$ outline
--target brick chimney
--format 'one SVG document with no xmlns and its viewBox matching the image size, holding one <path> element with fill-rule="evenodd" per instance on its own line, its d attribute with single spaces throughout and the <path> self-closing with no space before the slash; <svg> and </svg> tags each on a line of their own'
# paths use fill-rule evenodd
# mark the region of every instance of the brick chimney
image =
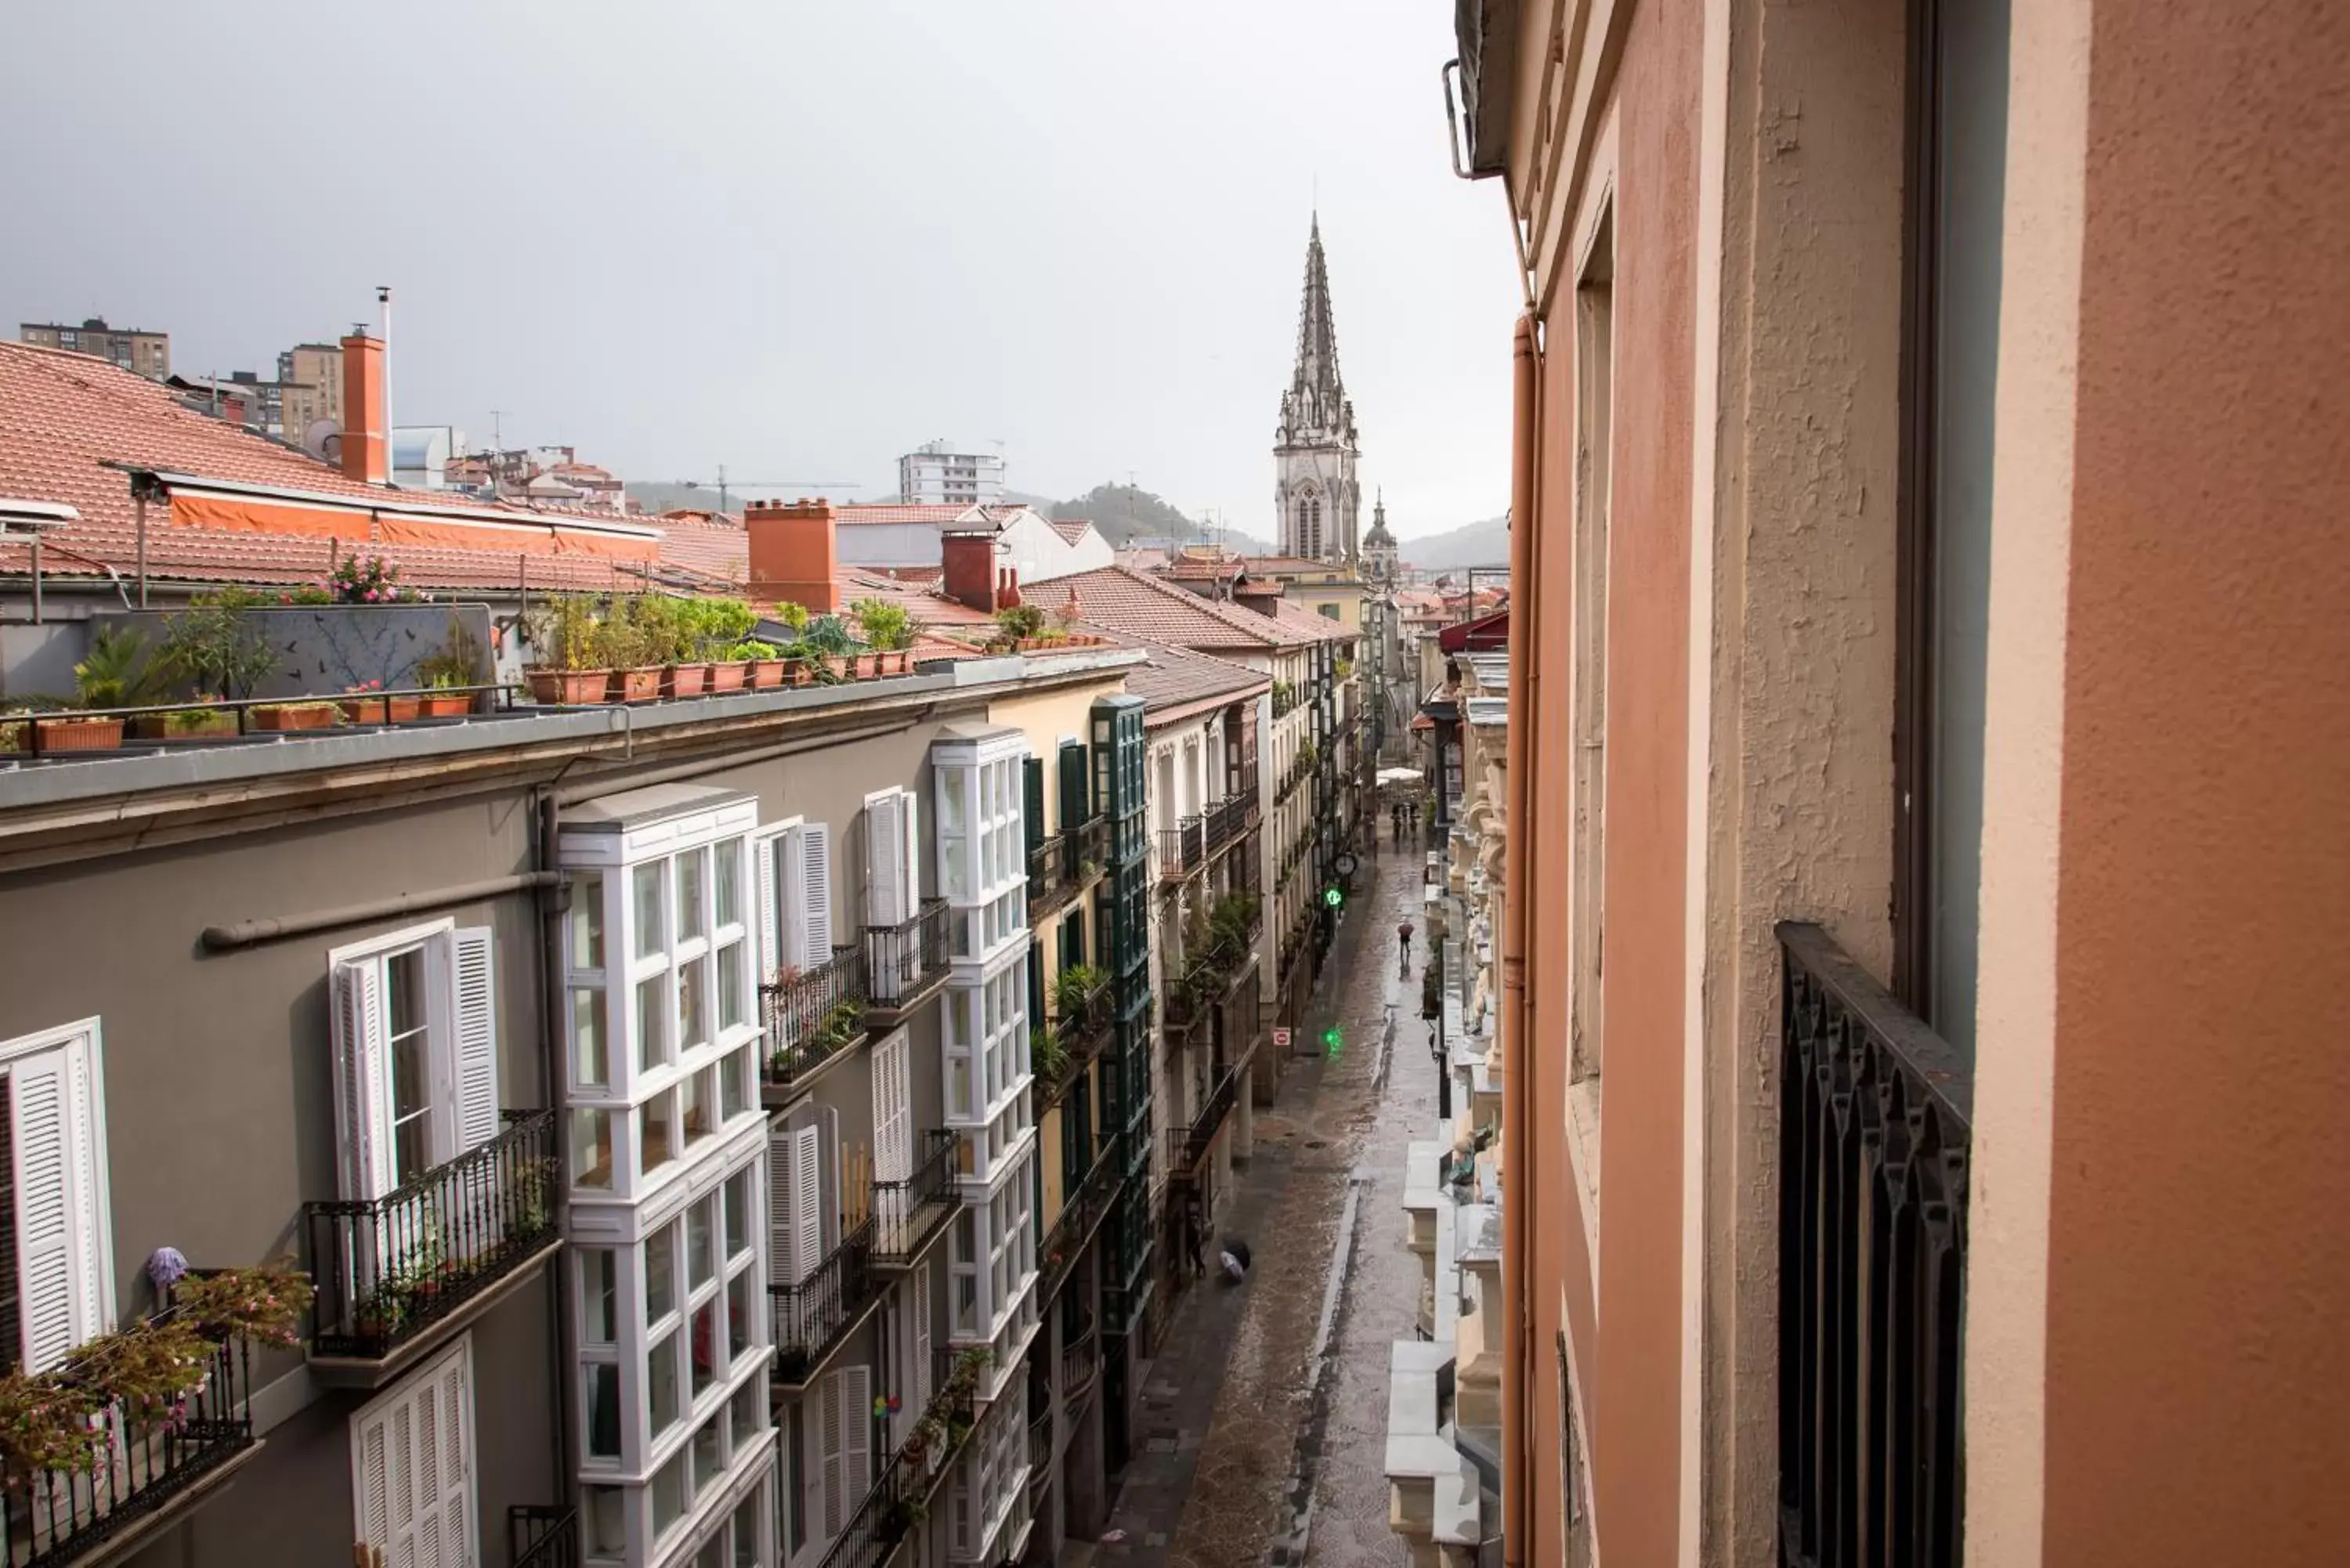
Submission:
<svg viewBox="0 0 2350 1568">
<path fill-rule="evenodd" d="M 1005 566 L 997 573 L 996 608 L 1015 608 L 1023 603 L 1016 567 Z"/>
<path fill-rule="evenodd" d="M 359 483 L 386 485 L 390 481 L 390 434 L 385 423 L 386 396 L 383 341 L 360 331 L 341 339 L 344 388 L 344 427 L 340 439 L 340 465 L 346 477 Z"/>
<path fill-rule="evenodd" d="M 828 499 L 788 503 L 751 501 L 744 509 L 749 559 L 748 587 L 754 601 L 795 601 L 814 614 L 836 614 L 842 608 L 837 576 L 836 512 Z"/>
<path fill-rule="evenodd" d="M 945 596 L 975 609 L 988 613 L 1000 607 L 1002 582 L 995 565 L 996 536 L 992 531 L 950 532 L 941 534 L 942 568 L 941 586 Z"/>
</svg>

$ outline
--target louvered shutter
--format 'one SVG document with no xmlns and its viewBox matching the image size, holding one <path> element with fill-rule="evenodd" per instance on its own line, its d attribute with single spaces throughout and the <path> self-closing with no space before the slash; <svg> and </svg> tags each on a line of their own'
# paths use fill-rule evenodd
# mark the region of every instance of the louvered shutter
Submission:
<svg viewBox="0 0 2350 1568">
<path fill-rule="evenodd" d="M 409 1500 L 414 1510 L 413 1562 L 421 1568 L 442 1568 L 448 1521 L 443 1518 L 443 1450 L 447 1438 L 438 1373 L 419 1380 L 413 1393 L 412 1447 L 410 1453 Z"/>
<path fill-rule="evenodd" d="M 471 1149 L 495 1137 L 499 1128 L 498 1064 L 496 1048 L 494 935 L 488 927 L 458 929 L 452 934 L 455 1050 L 455 1121 L 457 1151 Z"/>
<path fill-rule="evenodd" d="M 777 872 L 781 882 L 778 903 L 779 947 L 778 968 L 806 968 L 808 898 L 806 873 L 805 827 L 796 824 L 785 831 L 781 841 Z"/>
<path fill-rule="evenodd" d="M 828 1541 L 837 1536 L 846 1523 L 843 1468 L 846 1421 L 843 1409 L 846 1392 L 844 1373 L 837 1371 L 825 1378 L 821 1399 L 821 1489 L 825 1538 Z"/>
<path fill-rule="evenodd" d="M 903 835 L 899 821 L 902 793 L 893 788 L 867 795 L 866 924 L 878 927 L 896 927 L 909 918 L 910 911 L 904 907 Z"/>
<path fill-rule="evenodd" d="M 373 1549 L 387 1568 L 473 1568 L 476 1557 L 470 1451 L 472 1417 L 469 1354 L 462 1347 L 418 1376 L 394 1397 L 355 1417 L 352 1441 L 355 1523 L 360 1545 Z"/>
<path fill-rule="evenodd" d="M 822 1257 L 820 1134 L 816 1127 L 803 1127 L 792 1132 L 793 1267 L 793 1283 L 811 1277 Z"/>
<path fill-rule="evenodd" d="M 768 1202 L 770 1282 L 779 1287 L 796 1284 L 801 1277 L 793 1272 L 797 1261 L 792 1175 L 792 1135 L 788 1130 L 771 1127 L 769 1137 Z"/>
<path fill-rule="evenodd" d="M 772 981 L 787 961 L 783 938 L 784 929 L 779 900 L 778 851 L 787 843 L 787 829 L 779 829 L 754 836 L 752 844 L 758 941 L 759 975 L 763 981 Z"/>
<path fill-rule="evenodd" d="M 875 1180 L 886 1182 L 905 1180 L 911 1173 L 909 1036 L 900 1029 L 883 1040 L 872 1053 L 871 1074 L 876 1149 Z"/>
<path fill-rule="evenodd" d="M 1067 831 L 1088 820 L 1094 815 L 1089 796 L 1089 769 L 1084 745 L 1073 741 L 1063 741 L 1058 752 L 1058 793 L 1062 828 Z"/>
<path fill-rule="evenodd" d="M 438 1519 L 439 1561 L 444 1568 L 469 1568 L 473 1560 L 473 1490 L 470 1465 L 470 1394 L 467 1358 L 462 1355 L 452 1358 L 420 1395 L 433 1408 L 435 1431 L 434 1465 L 420 1486 L 420 1501 L 430 1501 Z M 421 1562 L 434 1560 L 420 1552 Z"/>
<path fill-rule="evenodd" d="M 87 1041 L 78 1036 L 57 1046 L 19 1058 L 7 1072 L 15 1147 L 18 1283 L 24 1364 L 28 1371 L 47 1370 L 104 1327 L 105 1309 L 97 1195 L 98 1127 Z"/>
<path fill-rule="evenodd" d="M 919 829 L 919 797 L 913 792 L 900 790 L 899 821 L 902 845 L 899 859 L 904 882 L 903 907 L 909 919 L 920 910 L 921 899 L 920 888 L 921 845 Z"/>
<path fill-rule="evenodd" d="M 354 1491 L 356 1521 L 360 1544 L 388 1551 L 391 1531 L 390 1473 L 392 1459 L 390 1449 L 389 1411 L 362 1418 L 353 1443 L 355 1475 Z"/>
<path fill-rule="evenodd" d="M 1041 846 L 1045 836 L 1045 825 L 1043 763 L 1041 759 L 1031 756 L 1022 759 L 1024 847 L 1031 852 Z M 1064 821 L 1064 829 L 1071 825 Z"/>
<path fill-rule="evenodd" d="M 843 1438 L 841 1476 L 845 1509 L 854 1511 L 872 1485 L 872 1397 L 870 1367 L 860 1366 L 844 1369 L 839 1376 L 843 1386 Z"/>
<path fill-rule="evenodd" d="M 829 961 L 832 951 L 832 883 L 829 826 L 823 823 L 807 823 L 799 829 L 805 907 L 801 912 L 804 942 L 802 966 L 812 969 Z"/>
<path fill-rule="evenodd" d="M 341 1162 L 341 1196 L 347 1200 L 369 1200 L 390 1191 L 394 1184 L 387 1099 L 388 1075 L 380 964 L 372 959 L 335 965 L 331 977 L 331 1025 L 337 1080 L 337 1109 Z"/>
</svg>

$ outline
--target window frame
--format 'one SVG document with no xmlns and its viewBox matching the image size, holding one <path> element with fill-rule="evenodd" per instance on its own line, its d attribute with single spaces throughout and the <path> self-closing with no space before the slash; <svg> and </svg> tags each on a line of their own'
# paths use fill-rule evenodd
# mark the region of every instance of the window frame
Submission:
<svg viewBox="0 0 2350 1568">
<path fill-rule="evenodd" d="M 113 1327 L 118 1311 L 106 1124 L 101 1017 L 92 1016 L 0 1041 L 0 1090 L 10 1095 L 12 1158 L 18 1163 L 11 1174 L 16 1188 L 19 1342 L 15 1351 L 18 1366 L 30 1372 L 53 1366 L 81 1345 Z M 27 1059 L 54 1053 L 69 1059 L 78 1047 L 83 1061 L 81 1092 L 85 1109 L 78 1124 L 89 1141 L 87 1164 L 89 1189 L 79 1197 L 90 1228 L 79 1262 L 91 1276 L 75 1285 L 72 1292 L 78 1303 L 73 1345 L 52 1357 L 36 1357 L 28 1337 L 34 1328 L 24 1303 L 26 1267 L 23 1251 L 27 1228 L 23 1209 L 27 1194 L 22 1168 L 23 1147 L 15 1124 L 14 1081 L 20 1064 Z M 73 1213 L 75 1195 L 68 1189 L 68 1234 L 72 1235 L 78 1223 Z"/>
</svg>

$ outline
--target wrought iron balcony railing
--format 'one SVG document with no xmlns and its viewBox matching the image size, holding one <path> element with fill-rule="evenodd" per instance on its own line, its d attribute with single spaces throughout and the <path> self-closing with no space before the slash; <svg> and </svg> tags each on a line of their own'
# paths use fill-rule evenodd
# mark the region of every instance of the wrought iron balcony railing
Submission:
<svg viewBox="0 0 2350 1568">
<path fill-rule="evenodd" d="M 1039 1064 L 1034 1096 L 1037 1115 L 1057 1104 L 1091 1062 L 1099 1056 L 1114 1035 L 1115 1010 L 1110 986 L 1106 982 L 1091 993 L 1080 1007 L 1053 1018 L 1051 1033 L 1060 1050 L 1060 1061 L 1049 1074 Z"/>
<path fill-rule="evenodd" d="M 905 1012 L 928 997 L 948 975 L 948 906 L 943 898 L 924 899 L 914 917 L 896 926 L 866 928 L 865 934 L 868 987 L 868 1012 L 887 1014 Z"/>
<path fill-rule="evenodd" d="M 192 1500 L 205 1478 L 255 1445 L 250 1411 L 250 1352 L 246 1341 L 231 1339 L 211 1345 L 204 1380 L 176 1400 L 148 1410 L 127 1399 L 109 1402 L 89 1417 L 89 1463 L 86 1468 L 27 1469 L 16 1462 L 0 1463 L 0 1563 L 10 1568 L 46 1568 L 100 1560 L 106 1543 Z M 62 1384 L 73 1386 L 90 1358 L 69 1356 L 54 1376 Z M 169 1309 L 153 1321 L 166 1323 L 175 1315 Z"/>
<path fill-rule="evenodd" d="M 1211 857 L 1237 842 L 1251 829 L 1256 827 L 1261 807 L 1252 793 L 1231 796 L 1212 806 L 1205 815 L 1205 850 Z"/>
<path fill-rule="evenodd" d="M 1165 882 L 1180 882 L 1205 867 L 1204 817 L 1195 815 L 1181 818 L 1177 826 L 1159 830 L 1160 879 Z"/>
<path fill-rule="evenodd" d="M 1078 1407 L 1097 1382 L 1101 1366 L 1101 1350 L 1099 1332 L 1096 1324 L 1088 1319 L 1076 1336 L 1065 1345 L 1060 1356 L 1059 1387 L 1064 1403 L 1071 1408 Z"/>
<path fill-rule="evenodd" d="M 1777 929 L 1783 954 L 1780 1214 L 1780 1554 L 1783 1564 L 1900 1563 L 1924 1568 L 1955 1568 L 1961 1559 L 1964 1438 L 1961 1396 L 1972 1082 L 1972 1064 L 1893 999 L 1814 925 L 1784 922 Z"/>
<path fill-rule="evenodd" d="M 1114 1203 L 1123 1178 L 1115 1138 L 1097 1138 L 1092 1164 L 1066 1199 L 1044 1240 L 1036 1299 L 1040 1308 L 1049 1306 L 1069 1278 Z"/>
<path fill-rule="evenodd" d="M 862 1041 L 868 1032 L 866 1016 L 869 996 L 865 950 L 859 946 L 835 947 L 828 961 L 803 970 L 787 970 L 762 987 L 767 1029 L 767 1058 L 762 1074 L 764 1083 L 788 1088 L 827 1062 Z"/>
<path fill-rule="evenodd" d="M 317 1288 L 310 1353 L 315 1357 L 379 1361 L 492 1288 L 557 1241 L 554 1207 L 557 1178 L 556 1111 L 504 1112 L 508 1126 L 498 1136 L 378 1199 L 306 1204 L 305 1228 L 310 1270 Z"/>
<path fill-rule="evenodd" d="M 515 1506 L 509 1509 L 510 1561 L 514 1568 L 577 1568 L 580 1559 L 577 1511 L 563 1507 Z"/>
<path fill-rule="evenodd" d="M 775 1382 L 787 1386 L 804 1385 L 880 1294 L 884 1284 L 873 1267 L 876 1222 L 870 1218 L 845 1229 L 840 1240 L 801 1282 L 768 1287 L 777 1357 L 773 1373 Z"/>
<path fill-rule="evenodd" d="M 874 1265 L 887 1270 L 910 1267 L 952 1218 L 960 1202 L 951 1181 L 958 1167 L 959 1138 L 948 1131 L 928 1132 L 922 1158 L 907 1179 L 874 1184 Z"/>
<path fill-rule="evenodd" d="M 1055 835 L 1045 838 L 1028 850 L 1027 899 L 1032 914 L 1058 905 L 1074 892 L 1074 883 L 1069 874 L 1071 867 L 1065 835 Z"/>
<path fill-rule="evenodd" d="M 1170 1131 L 1170 1158 L 1180 1178 L 1195 1171 L 1209 1152 L 1221 1127 L 1235 1106 L 1241 1078 L 1236 1069 L 1226 1067 L 1188 1127 Z"/>
</svg>

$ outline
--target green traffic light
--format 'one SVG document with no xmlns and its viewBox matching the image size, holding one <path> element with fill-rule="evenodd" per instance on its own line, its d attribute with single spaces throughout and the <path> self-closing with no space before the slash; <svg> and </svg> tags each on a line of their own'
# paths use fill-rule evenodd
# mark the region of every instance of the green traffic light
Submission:
<svg viewBox="0 0 2350 1568">
<path fill-rule="evenodd" d="M 1326 906 L 1335 909 L 1340 907 L 1344 901 L 1344 893 L 1338 886 L 1333 885 L 1325 888 L 1323 898 Z"/>
<path fill-rule="evenodd" d="M 1324 1040 L 1326 1054 L 1333 1060 L 1341 1054 L 1343 1048 L 1343 1035 L 1340 1028 L 1334 1025 L 1325 1030 Z"/>
</svg>

